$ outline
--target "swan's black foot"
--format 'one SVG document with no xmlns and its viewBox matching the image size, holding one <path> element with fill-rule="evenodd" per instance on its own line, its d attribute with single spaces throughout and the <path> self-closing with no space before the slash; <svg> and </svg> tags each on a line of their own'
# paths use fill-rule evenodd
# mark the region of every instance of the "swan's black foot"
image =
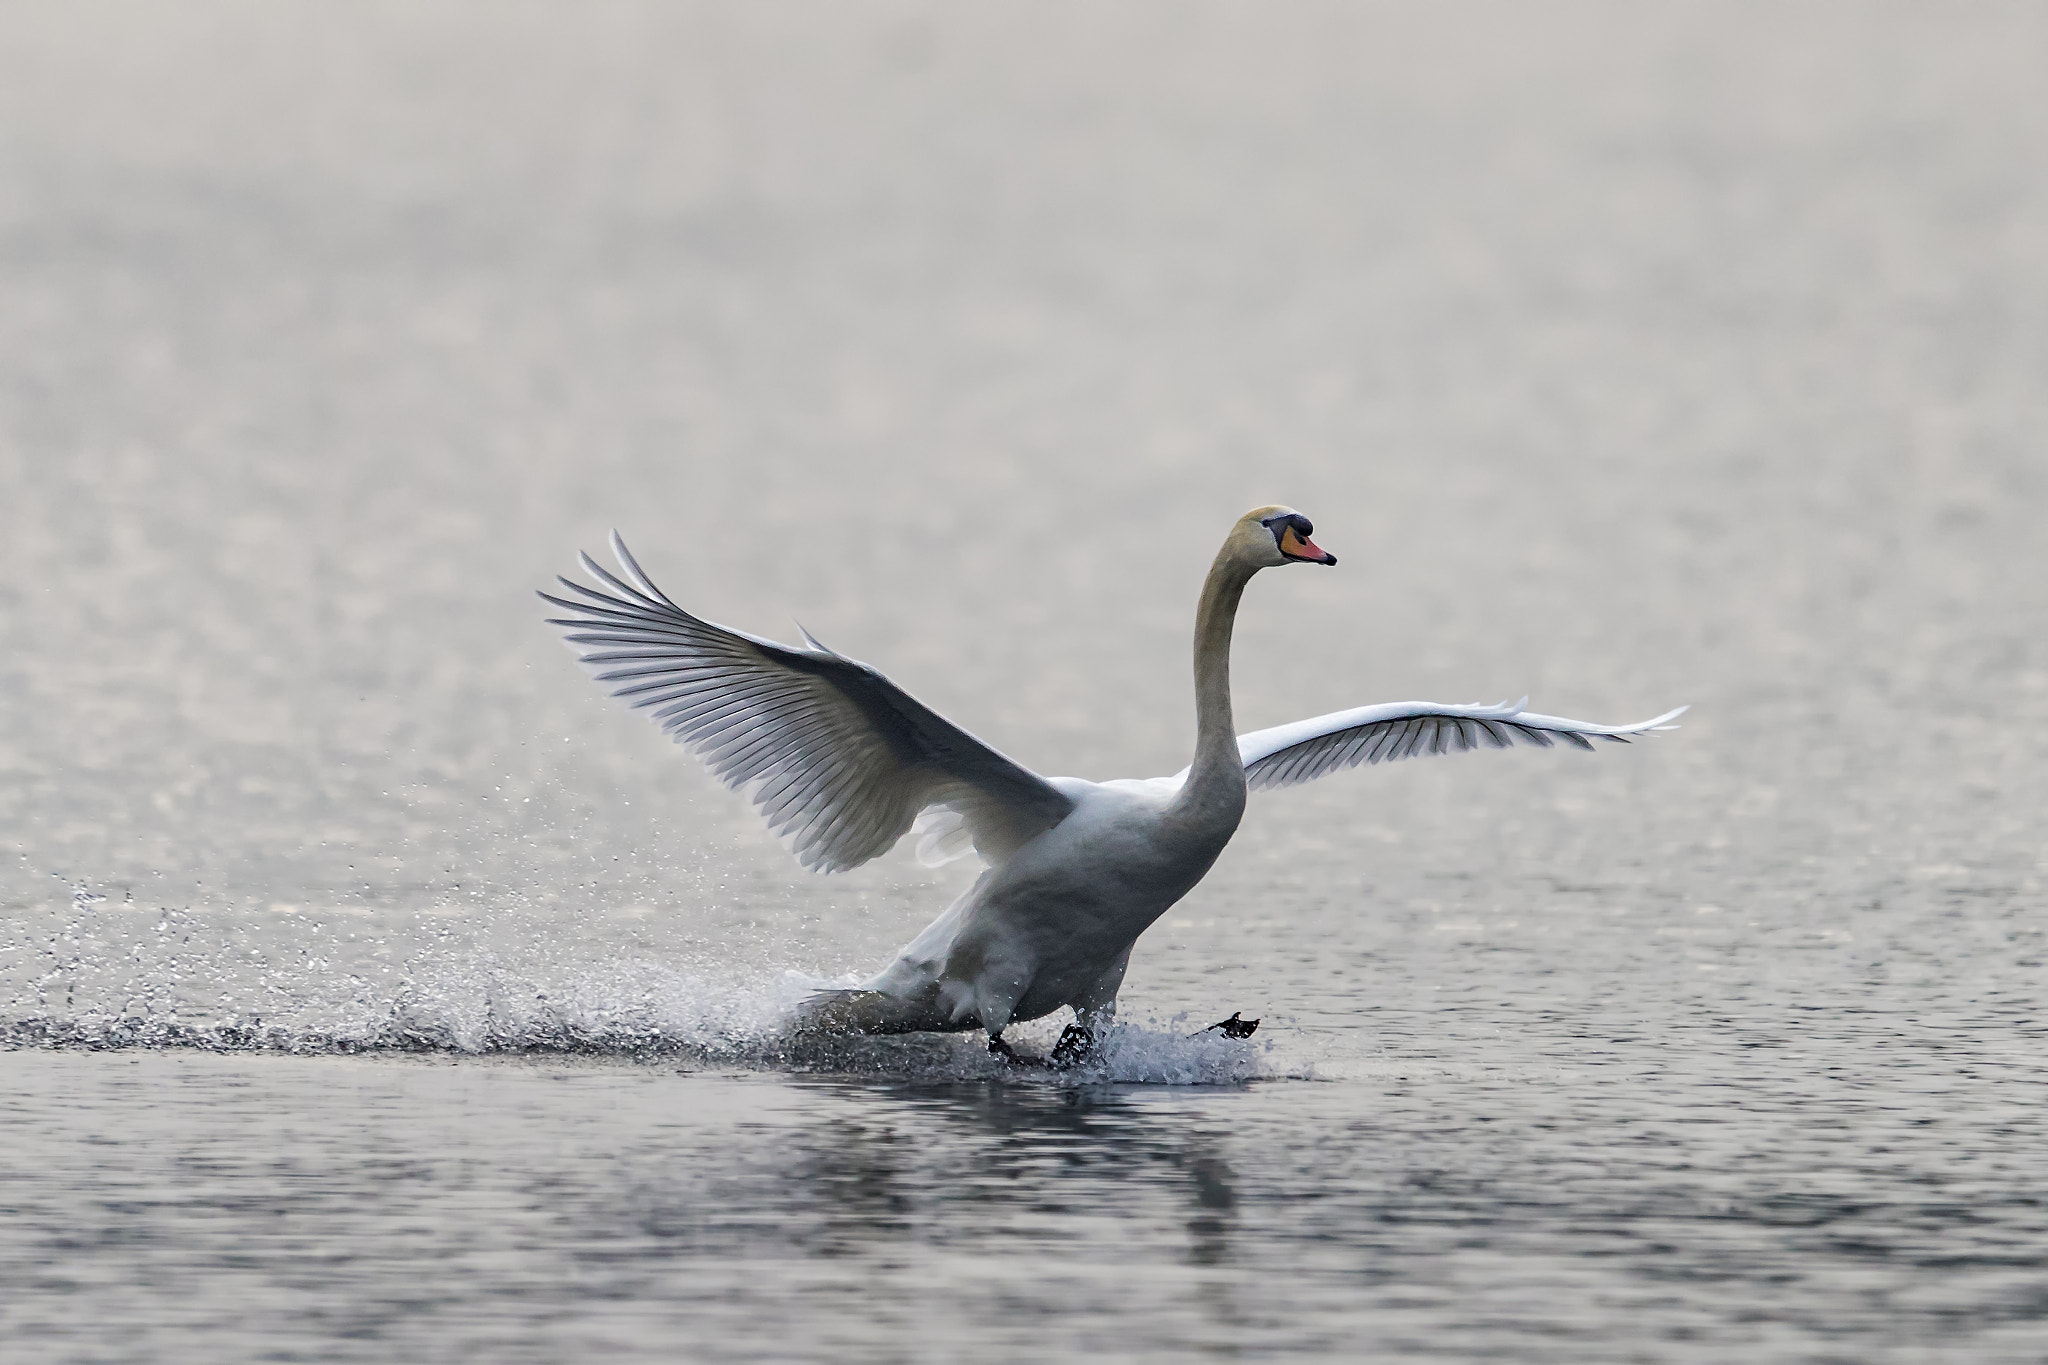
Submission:
<svg viewBox="0 0 2048 1365">
<path fill-rule="evenodd" d="M 1027 1057 L 1018 1053 L 998 1036 L 992 1035 L 988 1041 L 988 1053 L 1007 1065 L 1044 1067 L 1051 1064 L 1042 1059 Z"/>
<path fill-rule="evenodd" d="M 1226 1037 L 1233 1039 L 1247 1039 L 1256 1032 L 1261 1022 L 1257 1019 L 1247 1021 L 1241 1018 L 1241 1011 L 1236 1011 L 1228 1018 L 1197 1032 L 1222 1031 Z"/>
<path fill-rule="evenodd" d="M 1049 1063 L 1052 1067 L 1064 1069 L 1079 1065 L 1093 1057 L 1099 1051 L 1099 1039 L 1093 1031 L 1075 1023 L 1071 1023 L 1065 1028 L 1050 1054 Z"/>
</svg>

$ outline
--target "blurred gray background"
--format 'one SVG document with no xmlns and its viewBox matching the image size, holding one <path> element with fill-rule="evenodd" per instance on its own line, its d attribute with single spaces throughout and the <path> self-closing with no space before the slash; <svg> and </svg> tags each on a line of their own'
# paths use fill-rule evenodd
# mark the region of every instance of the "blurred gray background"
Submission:
<svg viewBox="0 0 2048 1365">
<path fill-rule="evenodd" d="M 529 590 L 618 525 L 669 591 L 714 619 L 788 637 L 791 616 L 1042 770 L 1099 777 L 1174 771 L 1190 739 L 1184 647 L 1199 571 L 1231 516 L 1269 498 L 1306 509 L 1344 565 L 1257 585 L 1239 636 L 1240 716 L 1249 727 L 1377 699 L 1535 696 L 1539 709 L 1618 722 L 1690 701 L 1687 728 L 1641 757 L 1510 756 L 1378 773 L 1272 799 L 1248 842 L 1427 828 L 1438 858 L 1469 861 L 1562 801 L 1549 867 L 1653 854 L 1669 883 L 1733 878 L 1709 899 L 1947 884 L 2037 893 L 2048 669 L 2043 561 L 2048 113 L 2034 6 L 764 6 L 20 5 L 0 16 L 0 450 L 5 494 L 0 807 L 17 903 L 59 878 L 175 899 L 536 893 L 611 876 L 622 849 L 662 885 L 721 839 L 753 842 L 752 816 L 597 697 L 539 625 Z"/>
</svg>

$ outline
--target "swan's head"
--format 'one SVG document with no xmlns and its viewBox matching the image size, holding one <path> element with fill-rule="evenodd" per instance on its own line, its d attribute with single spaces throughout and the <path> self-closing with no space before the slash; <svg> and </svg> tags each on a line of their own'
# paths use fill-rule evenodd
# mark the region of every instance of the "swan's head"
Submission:
<svg viewBox="0 0 2048 1365">
<path fill-rule="evenodd" d="M 1239 556 L 1255 568 L 1277 567 L 1288 563 L 1311 563 L 1334 565 L 1337 559 L 1310 540 L 1313 528 L 1309 519 L 1290 508 L 1276 505 L 1258 508 L 1246 514 L 1233 530 L 1230 541 Z"/>
</svg>

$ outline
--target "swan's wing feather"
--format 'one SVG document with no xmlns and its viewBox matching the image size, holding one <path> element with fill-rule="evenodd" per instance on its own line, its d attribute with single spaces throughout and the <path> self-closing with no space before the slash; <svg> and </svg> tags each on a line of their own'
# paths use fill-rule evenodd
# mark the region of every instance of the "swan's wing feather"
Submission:
<svg viewBox="0 0 2048 1365">
<path fill-rule="evenodd" d="M 1634 725 L 1606 726 L 1529 712 L 1525 698 L 1516 703 L 1454 705 L 1426 702 L 1385 703 L 1330 714 L 1242 735 L 1238 739 L 1249 787 L 1255 791 L 1298 784 L 1344 768 L 1433 754 L 1461 752 L 1479 748 L 1506 748 L 1520 742 L 1545 747 L 1561 742 L 1590 751 L 1594 740 L 1625 743 L 1633 735 L 1674 728 L 1671 722 L 1688 708 L 1683 707 Z"/>
<path fill-rule="evenodd" d="M 539 595 L 568 614 L 551 619 L 596 678 L 687 746 L 727 785 L 746 794 L 806 867 L 829 872 L 858 866 L 890 848 L 927 806 L 948 808 L 985 859 L 995 863 L 1067 815 L 1074 803 L 1040 777 L 931 711 L 874 669 L 821 646 L 805 632 L 808 648 L 798 649 L 702 620 L 677 606 L 651 582 L 614 532 L 611 543 L 625 576 L 616 576 L 583 555 L 582 566 L 602 587 L 560 580 L 573 596 Z"/>
</svg>

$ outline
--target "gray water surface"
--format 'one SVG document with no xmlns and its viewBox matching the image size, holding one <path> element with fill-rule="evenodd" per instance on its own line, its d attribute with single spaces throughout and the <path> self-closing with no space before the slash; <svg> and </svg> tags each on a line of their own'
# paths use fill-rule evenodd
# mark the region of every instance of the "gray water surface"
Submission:
<svg viewBox="0 0 2048 1365">
<path fill-rule="evenodd" d="M 2048 27 L 2037 8 L 1682 6 L 257 6 L 17 6 L 0 26 L 0 1357 L 89 1362 L 1347 1358 L 1544 1361 L 2029 1361 L 2048 1358 L 2042 819 L 2048 796 Z M 1624 748 L 1432 757 L 1261 795 L 1218 868 L 1139 943 L 1108 1054 L 1077 1074 L 1007 1074 L 965 1037 L 789 1045 L 775 1021 L 811 984 L 875 970 L 973 876 L 896 853 L 834 879 L 803 873 L 742 804 L 581 676 L 529 595 L 618 526 L 668 592 L 716 621 L 792 639 L 791 617 L 1039 771 L 1102 778 L 1175 772 L 1192 742 L 1187 640 L 1200 573 L 1234 516 L 1267 500 L 1300 507 L 1340 566 L 1263 575 L 1247 596 L 1235 659 L 1245 729 L 1384 699 L 1499 700 L 1615 723 L 1691 703 L 1683 729 Z M 1186 1035 L 1236 1009 L 1266 1022 L 1248 1043 Z M 1059 1017 L 1013 1031 L 1025 1050 L 1050 1046 Z"/>
</svg>

